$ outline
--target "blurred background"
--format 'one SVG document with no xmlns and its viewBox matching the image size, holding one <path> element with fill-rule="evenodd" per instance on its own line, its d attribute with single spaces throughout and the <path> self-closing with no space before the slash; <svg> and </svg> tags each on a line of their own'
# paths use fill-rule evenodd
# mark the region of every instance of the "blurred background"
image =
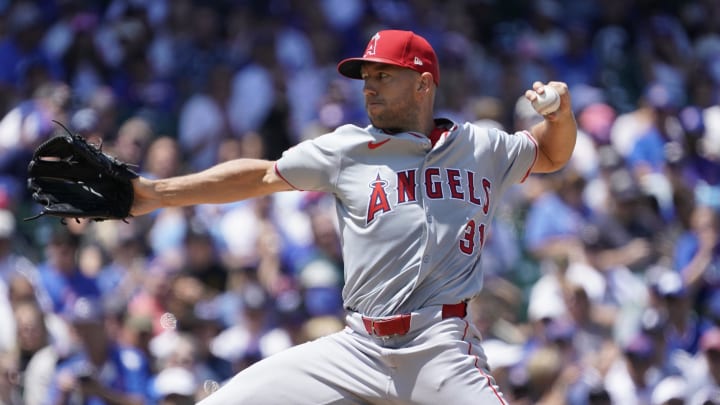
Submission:
<svg viewBox="0 0 720 405">
<path fill-rule="evenodd" d="M 535 175 L 509 191 L 497 214 L 483 253 L 486 277 L 484 293 L 472 302 L 471 320 L 483 333 L 488 360 L 498 383 L 512 404 L 720 404 L 720 3 L 716 0 L 468 0 L 447 2 L 427 0 L 142 0 L 0 0 L 0 291 L 0 404 L 182 404 L 203 398 L 241 369 L 282 349 L 342 329 L 342 263 L 331 196 L 297 191 L 231 204 L 167 209 L 126 222 L 22 221 L 40 211 L 26 190 L 26 168 L 35 147 L 58 131 L 56 119 L 153 179 L 183 174 L 239 157 L 277 159 L 286 148 L 347 123 L 366 125 L 360 82 L 342 78 L 335 69 L 339 59 L 359 55 L 377 29 L 410 29 L 426 37 L 439 54 L 442 79 L 437 100 L 438 115 L 517 132 L 541 120 L 522 95 L 534 81 L 562 80 L 570 86 L 579 132 L 574 157 L 566 169 L 551 175 Z"/>
</svg>

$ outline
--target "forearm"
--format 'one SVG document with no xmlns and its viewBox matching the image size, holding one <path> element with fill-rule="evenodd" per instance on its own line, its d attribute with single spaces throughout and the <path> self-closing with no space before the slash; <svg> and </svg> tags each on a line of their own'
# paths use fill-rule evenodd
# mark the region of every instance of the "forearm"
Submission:
<svg viewBox="0 0 720 405">
<path fill-rule="evenodd" d="M 559 111 L 553 115 L 547 117 L 541 122 L 531 128 L 531 132 L 538 144 L 539 154 L 543 155 L 546 159 L 540 159 L 532 171 L 537 172 L 552 172 L 561 169 L 569 161 L 575 147 L 577 132 L 577 126 L 574 116 L 571 111 Z"/>
<path fill-rule="evenodd" d="M 559 170 L 569 161 L 575 146 L 577 134 L 577 126 L 572 107 L 570 95 L 566 84 L 562 82 L 549 82 L 546 86 L 539 82 L 534 82 L 533 89 L 526 92 L 526 96 L 531 101 L 537 97 L 536 91 L 542 91 L 549 86 L 556 90 L 560 98 L 560 105 L 556 111 L 544 116 L 544 120 L 533 126 L 530 130 L 538 145 L 538 158 L 533 168 L 533 172 L 540 173 L 547 173 Z"/>
<path fill-rule="evenodd" d="M 155 190 L 158 194 L 163 206 L 184 206 L 202 203 L 224 203 L 258 196 L 263 194 L 263 178 L 271 163 L 257 160 L 242 160 L 228 161 L 198 173 L 166 179 L 161 179 L 154 182 Z"/>
<path fill-rule="evenodd" d="M 239 159 L 222 163 L 203 171 L 192 174 L 164 179 L 153 180 L 142 178 L 136 180 L 134 184 L 135 192 L 135 199 L 132 211 L 133 215 L 140 215 L 159 208 L 200 204 L 213 204 L 226 203 L 266 195 L 274 192 L 292 189 L 283 180 L 274 174 L 273 162 L 263 160 L 247 159 Z"/>
</svg>

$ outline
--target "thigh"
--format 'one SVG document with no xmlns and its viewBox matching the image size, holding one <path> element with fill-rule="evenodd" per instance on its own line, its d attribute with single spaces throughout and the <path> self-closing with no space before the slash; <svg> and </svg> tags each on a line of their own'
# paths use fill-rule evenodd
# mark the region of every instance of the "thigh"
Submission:
<svg viewBox="0 0 720 405">
<path fill-rule="evenodd" d="M 481 347 L 480 333 L 463 319 L 455 318 L 445 320 L 433 326 L 423 333 L 419 347 L 424 349 L 417 352 L 417 356 L 410 352 L 411 356 L 405 360 L 409 362 L 407 370 L 417 370 L 396 381 L 400 384 L 396 388 L 400 397 L 409 398 L 409 402 L 415 404 L 486 404 L 503 405 L 507 403 L 487 368 L 487 360 Z M 407 396 L 403 395 L 401 390 L 406 390 Z"/>
<path fill-rule="evenodd" d="M 252 365 L 239 373 L 217 391 L 204 400 L 198 405 L 221 405 L 244 404 L 260 405 L 267 404 L 360 404 L 368 403 L 365 399 L 382 396 L 387 383 L 387 375 L 380 372 L 376 354 L 372 345 L 365 344 L 350 332 L 346 330 L 280 352 Z"/>
</svg>

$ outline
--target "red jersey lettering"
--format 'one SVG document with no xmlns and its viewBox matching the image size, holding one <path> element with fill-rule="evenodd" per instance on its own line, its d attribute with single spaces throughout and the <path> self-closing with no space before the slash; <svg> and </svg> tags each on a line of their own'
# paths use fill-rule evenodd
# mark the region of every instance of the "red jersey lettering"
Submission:
<svg viewBox="0 0 720 405">
<path fill-rule="evenodd" d="M 370 185 L 372 192 L 370 197 L 366 222 L 368 224 L 374 220 L 376 215 L 379 213 L 389 212 L 391 209 L 384 187 L 387 187 L 387 181 L 381 178 L 379 173 L 375 180 Z"/>
<path fill-rule="evenodd" d="M 468 178 L 469 196 L 469 201 L 474 204 L 482 207 L 484 214 L 488 214 L 489 210 L 490 202 L 490 197 L 491 183 L 486 177 L 481 180 L 482 184 L 482 188 L 483 198 L 477 197 L 475 187 L 474 173 L 468 170 L 467 174 Z"/>
<path fill-rule="evenodd" d="M 489 179 L 483 177 L 482 181 L 483 189 L 485 197 L 485 202 L 483 205 L 483 213 L 487 215 L 489 211 L 490 203 L 490 197 L 491 183 Z"/>
<path fill-rule="evenodd" d="M 464 194 L 462 190 L 461 178 L 461 174 L 460 170 L 456 169 L 447 169 L 448 183 L 450 188 L 450 192 L 451 198 L 463 200 L 464 198 Z"/>
<path fill-rule="evenodd" d="M 404 172 L 397 172 L 397 180 L 398 204 L 408 202 L 412 202 L 416 201 L 416 170 L 412 169 Z"/>
<path fill-rule="evenodd" d="M 435 199 L 439 199 L 443 197 L 443 193 L 441 183 L 439 180 L 432 180 L 440 176 L 440 172 L 439 168 L 428 168 L 425 172 L 425 182 L 426 194 L 428 198 Z"/>
</svg>

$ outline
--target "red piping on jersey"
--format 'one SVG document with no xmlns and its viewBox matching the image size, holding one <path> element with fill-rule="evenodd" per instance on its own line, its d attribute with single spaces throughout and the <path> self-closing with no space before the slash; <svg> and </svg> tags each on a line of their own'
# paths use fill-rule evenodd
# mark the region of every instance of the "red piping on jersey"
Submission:
<svg viewBox="0 0 720 405">
<path fill-rule="evenodd" d="M 504 401 L 502 397 L 493 384 L 491 379 L 489 375 L 483 371 L 483 370 L 479 365 L 479 359 L 477 355 L 472 355 L 475 359 L 474 366 L 486 380 L 488 387 L 490 387 L 493 392 L 501 405 L 507 405 L 507 401 Z M 467 332 L 469 328 L 469 324 L 467 320 L 463 320 L 465 324 L 465 328 L 463 333 L 462 340 L 464 341 L 467 335 Z M 471 342 L 465 342 L 469 344 L 468 350 L 468 354 L 471 355 L 473 346 Z"/>
<path fill-rule="evenodd" d="M 300 191 L 305 191 L 302 189 L 298 188 L 295 186 L 284 177 L 280 172 L 277 165 L 277 162 L 275 162 L 274 165 L 274 170 L 277 175 L 284 181 L 294 189 Z"/>
<path fill-rule="evenodd" d="M 523 183 L 531 173 L 534 166 L 538 159 L 538 152 L 539 146 L 536 139 L 531 135 L 529 131 L 526 130 L 522 132 L 529 137 L 535 146 L 535 152 L 533 161 L 525 175 L 521 180 L 520 183 Z"/>
</svg>

